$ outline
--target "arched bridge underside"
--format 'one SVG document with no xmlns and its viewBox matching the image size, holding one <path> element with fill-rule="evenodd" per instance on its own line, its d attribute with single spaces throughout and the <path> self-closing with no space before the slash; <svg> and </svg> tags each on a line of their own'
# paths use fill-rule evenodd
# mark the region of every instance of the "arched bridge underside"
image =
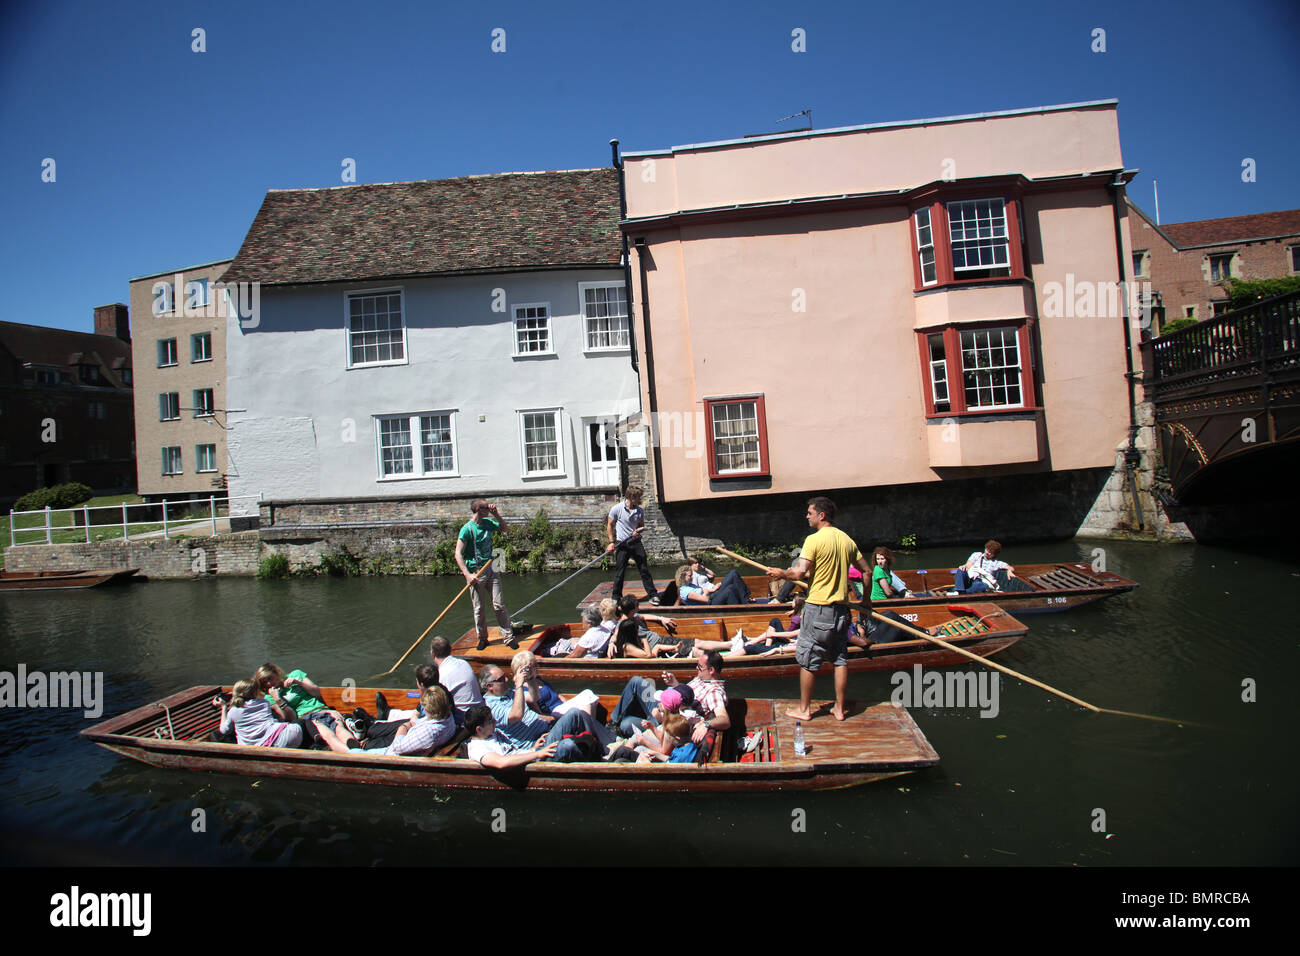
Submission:
<svg viewBox="0 0 1300 956">
<path fill-rule="evenodd" d="M 1158 484 L 1172 517 L 1185 519 L 1199 537 L 1272 537 L 1292 533 L 1296 521 L 1289 513 L 1300 465 L 1300 293 L 1291 293 L 1145 343 L 1148 395 L 1154 397 L 1156 430 L 1167 484 Z"/>
</svg>

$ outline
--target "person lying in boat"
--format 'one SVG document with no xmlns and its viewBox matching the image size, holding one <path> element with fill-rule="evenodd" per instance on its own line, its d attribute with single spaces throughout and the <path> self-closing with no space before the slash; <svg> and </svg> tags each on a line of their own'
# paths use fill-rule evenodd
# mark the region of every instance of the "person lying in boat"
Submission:
<svg viewBox="0 0 1300 956">
<path fill-rule="evenodd" d="M 540 678 L 536 657 L 531 651 L 521 650 L 514 655 L 511 661 L 511 673 L 523 675 L 526 705 L 548 723 L 556 719 L 552 711 L 561 705 L 562 699 L 549 683 Z"/>
<path fill-rule="evenodd" d="M 237 743 L 245 745 L 292 748 L 299 747 L 303 739 L 303 727 L 298 723 L 292 707 L 278 700 L 269 700 L 256 681 L 245 679 L 234 684 L 229 702 L 222 701 L 219 732 L 224 735 L 234 731 Z"/>
<path fill-rule="evenodd" d="M 421 664 L 414 669 L 416 689 L 420 697 L 415 710 L 391 710 L 384 706 L 378 720 L 360 708 L 356 708 L 352 717 L 344 719 L 344 725 L 349 733 L 360 741 L 365 749 L 379 749 L 391 745 L 400 729 L 412 719 L 420 719 L 426 715 L 423 705 L 424 690 L 440 686 L 439 671 L 434 664 Z"/>
<path fill-rule="evenodd" d="M 722 677 L 724 662 L 722 655 L 713 649 L 699 652 L 696 668 L 697 676 L 687 684 L 693 694 L 696 717 L 692 725 L 692 740 L 701 743 L 710 731 L 722 731 L 731 727 L 731 719 L 728 712 L 725 682 Z M 655 683 L 647 677 L 632 677 L 626 685 L 610 721 L 625 737 L 641 729 L 641 721 L 645 719 L 658 723 L 653 713 L 657 705 Z M 668 688 L 682 686 L 674 675 L 664 672 L 661 677 Z"/>
<path fill-rule="evenodd" d="M 691 584 L 691 565 L 683 565 L 678 570 L 675 577 L 678 590 L 678 604 L 683 605 L 695 603 L 714 605 L 735 605 L 752 603 L 753 599 L 746 584 L 738 571 L 733 569 L 722 581 L 697 588 Z"/>
<path fill-rule="evenodd" d="M 428 756 L 451 739 L 457 730 L 452 714 L 450 698 L 441 686 L 433 686 L 424 690 L 420 701 L 424 717 L 414 717 L 404 722 L 397 731 L 391 744 L 381 747 L 365 747 L 344 725 L 335 730 L 323 725 L 317 728 L 321 738 L 330 750 L 341 753 L 353 753 L 371 756 Z"/>
<path fill-rule="evenodd" d="M 608 656 L 615 657 L 647 658 L 661 656 L 685 656 L 692 641 L 678 641 L 672 635 L 676 633 L 677 623 L 673 618 L 638 613 L 638 599 L 632 595 L 624 595 L 618 602 L 619 615 L 614 636 L 608 647 Z M 651 621 L 659 623 L 668 632 L 668 636 L 663 636 L 645 626 Z"/>
<path fill-rule="evenodd" d="M 528 706 L 527 687 L 529 672 L 522 670 L 514 674 L 513 685 L 503 669 L 491 664 L 484 666 L 481 677 L 484 689 L 485 704 L 492 714 L 497 729 L 518 751 L 535 747 L 540 739 L 546 738 L 548 743 L 558 743 L 553 759 L 560 762 L 587 761 L 593 754 L 598 758 L 602 748 L 599 742 L 600 728 L 590 713 L 580 708 L 569 709 L 557 719 L 547 721 L 539 712 Z M 465 725 L 469 728 L 468 714 Z"/>
<path fill-rule="evenodd" d="M 588 624 L 588 630 L 580 637 L 559 638 L 551 644 L 547 656 L 575 658 L 582 657 L 594 658 L 603 656 L 607 646 L 613 636 L 619 605 L 611 598 L 604 598 L 597 607 L 585 609 L 583 613 L 584 622 Z"/>
<path fill-rule="evenodd" d="M 990 590 L 999 591 L 1004 589 L 1007 579 L 1015 577 L 1014 568 L 998 558 L 1002 546 L 998 541 L 991 539 L 985 543 L 983 551 L 973 552 L 966 562 L 961 568 L 954 570 L 954 590 L 959 593 L 977 593 Z"/>
<path fill-rule="evenodd" d="M 691 554 L 689 558 L 689 566 L 691 570 L 690 583 L 692 587 L 702 588 L 713 582 L 716 576 L 714 572 L 707 568 L 703 563 L 702 557 L 698 554 Z"/>
<path fill-rule="evenodd" d="M 491 711 L 485 704 L 471 706 L 465 716 L 465 728 L 472 735 L 466 746 L 469 759 L 477 761 L 485 767 L 492 769 L 503 769 L 525 765 L 534 761 L 555 759 L 559 744 L 546 738 L 539 738 L 530 748 L 517 748 L 514 742 L 496 729 L 496 723 Z"/>
<path fill-rule="evenodd" d="M 801 595 L 795 595 L 791 617 L 791 627 L 787 630 L 780 618 L 775 617 L 771 619 L 764 633 L 754 638 L 745 638 L 741 633 L 733 640 L 730 653 L 723 657 L 765 656 L 789 649 L 792 642 L 797 639 L 801 620 L 801 612 L 805 598 Z"/>
<path fill-rule="evenodd" d="M 304 671 L 296 668 L 287 675 L 277 666 L 269 662 L 260 667 L 252 678 L 269 700 L 287 705 L 301 722 L 304 738 L 312 746 L 321 743 L 316 724 L 323 724 L 333 728 L 341 726 L 342 716 L 338 711 L 329 708 L 322 698 L 319 687 L 309 679 Z"/>
<path fill-rule="evenodd" d="M 663 691 L 653 714 L 655 722 L 643 719 L 641 729 L 626 741 L 619 740 L 611 745 L 608 759 L 619 762 L 634 760 L 639 764 L 664 761 L 688 763 L 697 760 L 699 746 L 691 738 L 692 729 L 690 720 L 681 712 L 693 704 L 693 694 L 687 685 Z"/>
</svg>

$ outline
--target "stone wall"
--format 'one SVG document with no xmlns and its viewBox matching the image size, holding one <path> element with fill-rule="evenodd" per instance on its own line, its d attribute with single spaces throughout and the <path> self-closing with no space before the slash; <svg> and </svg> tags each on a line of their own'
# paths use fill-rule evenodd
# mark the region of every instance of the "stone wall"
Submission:
<svg viewBox="0 0 1300 956">
<path fill-rule="evenodd" d="M 550 520 L 562 523 L 603 520 L 619 496 L 618 488 L 598 488 L 559 493 L 486 492 L 472 496 L 456 495 L 392 497 L 292 499 L 270 500 L 260 502 L 260 524 L 265 533 L 285 533 L 296 530 L 317 530 L 328 527 L 356 527 L 390 525 L 425 525 L 431 522 L 454 522 L 458 527 L 471 517 L 470 505 L 474 498 L 483 497 L 495 504 L 507 520 L 528 520 L 543 510 Z"/>
<path fill-rule="evenodd" d="M 52 545 L 21 545 L 5 549 L 5 569 L 11 571 L 33 571 L 84 568 L 94 570 L 118 570 L 137 567 L 144 576 L 156 578 L 186 578 L 204 574 L 251 575 L 256 573 L 261 549 L 256 531 L 247 531 L 213 536 L 191 536 L 169 539 L 158 537 L 127 541 L 118 540 Z"/>
</svg>

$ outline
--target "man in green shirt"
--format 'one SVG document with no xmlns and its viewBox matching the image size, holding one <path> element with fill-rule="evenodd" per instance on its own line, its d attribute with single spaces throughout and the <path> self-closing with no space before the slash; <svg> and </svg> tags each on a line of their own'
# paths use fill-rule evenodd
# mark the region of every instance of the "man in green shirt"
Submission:
<svg viewBox="0 0 1300 956">
<path fill-rule="evenodd" d="M 518 647 L 510 617 L 505 605 L 501 580 L 492 566 L 492 535 L 505 527 L 505 523 L 495 506 L 480 498 L 472 503 L 473 518 L 459 530 L 455 551 L 455 560 L 470 587 L 475 625 L 478 638 L 477 650 L 484 650 L 488 645 L 485 602 L 490 587 L 492 603 L 504 641 L 512 650 Z M 486 566 L 486 571 L 477 573 Z"/>
</svg>

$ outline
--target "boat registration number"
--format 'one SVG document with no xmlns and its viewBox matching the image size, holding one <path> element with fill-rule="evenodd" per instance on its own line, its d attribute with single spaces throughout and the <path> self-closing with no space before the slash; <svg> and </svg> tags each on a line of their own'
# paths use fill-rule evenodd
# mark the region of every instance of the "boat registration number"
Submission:
<svg viewBox="0 0 1300 956">
<path fill-rule="evenodd" d="M 899 615 L 903 618 L 911 622 L 916 622 L 920 619 L 917 614 L 905 614 L 907 613 Z"/>
<path fill-rule="evenodd" d="M 1064 597 L 1049 597 L 1046 602 L 1050 605 L 1054 605 L 1059 604 L 1063 605 L 1067 603 L 1068 598 Z"/>
</svg>

